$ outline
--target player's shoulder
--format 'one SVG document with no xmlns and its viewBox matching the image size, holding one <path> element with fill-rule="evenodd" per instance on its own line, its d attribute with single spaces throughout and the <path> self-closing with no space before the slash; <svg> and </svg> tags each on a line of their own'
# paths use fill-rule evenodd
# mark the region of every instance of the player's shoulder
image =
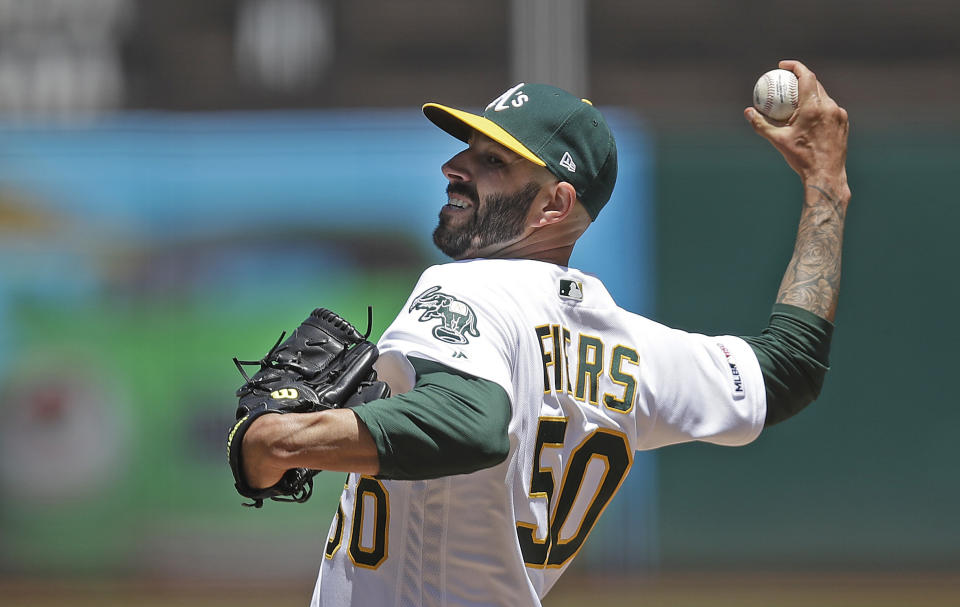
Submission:
<svg viewBox="0 0 960 607">
<path fill-rule="evenodd" d="M 452 290 L 462 295 L 493 302 L 500 306 L 509 306 L 511 302 L 524 308 L 540 305 L 560 305 L 586 308 L 613 312 L 619 308 L 598 276 L 574 268 L 530 259 L 475 259 L 442 264 L 429 267 L 422 274 L 418 283 L 417 292 L 440 286 L 439 290 Z"/>
<path fill-rule="evenodd" d="M 423 275 L 447 275 L 454 276 L 469 275 L 473 276 L 480 275 L 505 274 L 510 275 L 530 271 L 532 267 L 529 260 L 517 259 L 486 259 L 480 258 L 448 262 L 431 266 L 424 270 Z"/>
<path fill-rule="evenodd" d="M 434 265 L 424 270 L 411 296 L 414 302 L 425 300 L 451 302 L 460 302 L 486 309 L 498 308 L 498 302 L 506 304 L 504 295 L 513 289 L 512 285 L 518 284 L 514 273 L 501 269 L 498 273 L 496 266 L 501 264 L 488 263 L 494 260 L 471 260 Z"/>
<path fill-rule="evenodd" d="M 426 268 L 420 278 L 419 284 L 442 282 L 447 285 L 458 287 L 471 292 L 486 293 L 516 289 L 520 285 L 531 286 L 531 282 L 546 280 L 543 268 L 538 267 L 538 263 L 527 260 L 505 259 L 473 259 L 436 265 Z"/>
</svg>

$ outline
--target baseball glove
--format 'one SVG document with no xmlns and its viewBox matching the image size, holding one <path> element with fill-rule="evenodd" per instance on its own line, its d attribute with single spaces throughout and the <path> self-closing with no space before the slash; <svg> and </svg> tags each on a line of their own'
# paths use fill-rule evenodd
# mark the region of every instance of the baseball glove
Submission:
<svg viewBox="0 0 960 607">
<path fill-rule="evenodd" d="M 254 501 L 243 505 L 261 508 L 265 499 L 302 503 L 312 495 L 313 478 L 318 471 L 299 468 L 288 470 L 279 482 L 269 488 L 255 489 L 247 482 L 243 473 L 242 444 L 246 431 L 257 418 L 268 413 L 304 413 L 356 405 L 389 396 L 389 387 L 377 378 L 373 365 L 379 355 L 376 346 L 367 340 L 369 332 L 362 334 L 348 322 L 330 310 L 318 308 L 284 342 L 285 331 L 260 361 L 233 360 L 246 382 L 235 392 L 240 401 L 236 413 L 237 421 L 230 431 L 227 440 L 227 453 L 238 493 Z M 260 370 L 250 378 L 244 370 L 244 365 L 258 365 Z"/>
</svg>

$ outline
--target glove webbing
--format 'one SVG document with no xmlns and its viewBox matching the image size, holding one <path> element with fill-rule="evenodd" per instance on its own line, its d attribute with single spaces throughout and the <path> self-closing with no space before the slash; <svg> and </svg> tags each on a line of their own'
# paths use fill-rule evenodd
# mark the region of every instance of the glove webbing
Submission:
<svg viewBox="0 0 960 607">
<path fill-rule="evenodd" d="M 330 366 L 331 362 L 350 346 L 365 342 L 372 330 L 372 307 L 368 306 L 367 329 L 362 335 L 347 321 L 332 311 L 320 307 L 311 313 L 310 318 L 318 320 L 319 328 L 346 344 L 316 369 L 305 367 L 302 362 L 303 352 L 299 350 L 294 357 L 286 356 L 280 350 L 286 331 L 281 332 L 277 340 L 264 357 L 256 361 L 242 361 L 234 356 L 233 361 L 246 382 L 237 392 L 237 396 L 242 396 L 257 388 L 268 389 L 267 385 L 278 380 L 278 375 L 267 373 L 271 369 L 287 370 L 297 372 L 301 378 L 313 380 L 315 376 Z M 323 353 L 330 340 L 312 342 L 305 339 L 302 347 Z M 259 371 L 251 378 L 244 370 L 243 366 L 259 366 Z M 314 367 L 318 366 L 315 362 Z"/>
</svg>

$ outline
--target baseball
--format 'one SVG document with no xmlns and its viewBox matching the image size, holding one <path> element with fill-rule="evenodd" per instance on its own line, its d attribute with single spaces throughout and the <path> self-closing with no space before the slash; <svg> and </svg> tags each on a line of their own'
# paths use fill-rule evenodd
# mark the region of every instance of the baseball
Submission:
<svg viewBox="0 0 960 607">
<path fill-rule="evenodd" d="M 792 72 L 782 69 L 774 69 L 762 75 L 755 85 L 753 93 L 753 105 L 758 111 L 772 119 L 782 121 L 789 118 L 798 106 L 798 79 Z"/>
</svg>

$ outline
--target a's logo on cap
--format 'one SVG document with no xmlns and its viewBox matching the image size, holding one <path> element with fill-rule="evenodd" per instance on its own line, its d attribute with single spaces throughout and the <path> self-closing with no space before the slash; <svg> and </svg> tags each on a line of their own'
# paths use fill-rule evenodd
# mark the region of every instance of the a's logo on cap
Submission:
<svg viewBox="0 0 960 607">
<path fill-rule="evenodd" d="M 486 110 L 492 109 L 497 112 L 509 109 L 512 107 L 517 108 L 521 107 L 525 102 L 529 100 L 529 96 L 525 94 L 520 90 L 526 83 L 520 83 L 509 89 L 500 96 L 492 101 L 486 108 Z"/>
<path fill-rule="evenodd" d="M 559 164 L 566 169 L 571 172 L 576 172 L 576 165 L 574 161 L 569 152 L 564 152 Z"/>
</svg>

